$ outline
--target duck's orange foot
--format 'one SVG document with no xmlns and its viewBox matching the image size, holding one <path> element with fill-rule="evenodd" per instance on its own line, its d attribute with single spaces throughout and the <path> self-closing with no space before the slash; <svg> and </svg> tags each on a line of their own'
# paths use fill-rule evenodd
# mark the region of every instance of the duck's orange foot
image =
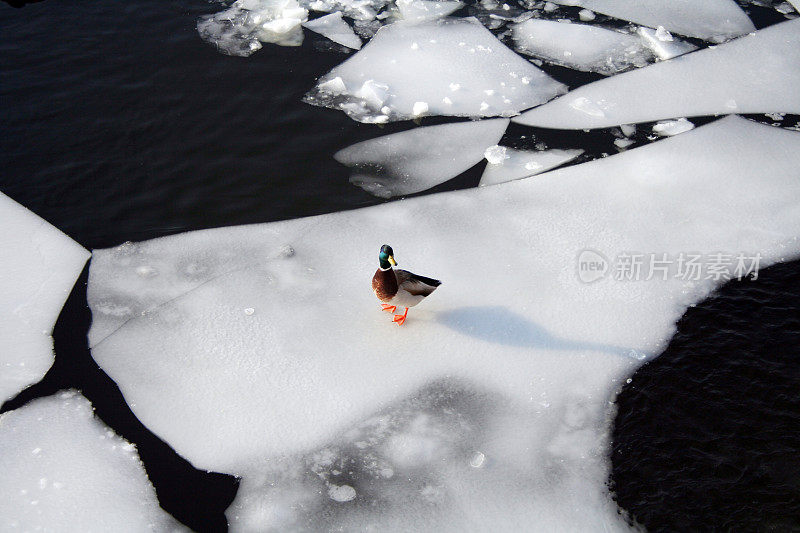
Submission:
<svg viewBox="0 0 800 533">
<path fill-rule="evenodd" d="M 395 322 L 399 324 L 397 325 L 403 325 L 407 317 L 408 312 L 408 308 L 406 308 L 405 313 L 402 315 L 394 315 L 393 320 Z"/>
<path fill-rule="evenodd" d="M 383 311 L 387 311 L 393 313 L 396 311 L 396 306 L 391 305 L 387 304 L 381 304 L 382 309 Z"/>
</svg>

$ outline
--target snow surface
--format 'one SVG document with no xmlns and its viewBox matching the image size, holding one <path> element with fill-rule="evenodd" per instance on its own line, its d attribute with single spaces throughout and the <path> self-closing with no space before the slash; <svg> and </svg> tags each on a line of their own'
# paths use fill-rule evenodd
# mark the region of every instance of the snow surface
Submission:
<svg viewBox="0 0 800 533">
<path fill-rule="evenodd" d="M 333 157 L 341 163 L 354 169 L 350 181 L 373 195 L 386 198 L 420 192 L 453 178 L 476 164 L 483 158 L 485 150 L 500 140 L 509 123 L 509 119 L 491 119 L 418 128 L 354 144 L 336 153 Z"/>
<path fill-rule="evenodd" d="M 286 46 L 298 46 L 302 44 L 303 36 L 301 24 L 308 19 L 308 10 L 300 5 L 296 0 L 237 0 L 227 10 L 202 17 L 197 21 L 197 30 L 203 39 L 213 44 L 224 54 L 247 57 L 262 47 L 261 42 L 280 44 Z"/>
<path fill-rule="evenodd" d="M 629 68 L 645 66 L 653 57 L 651 52 L 637 35 L 628 34 L 588 25 L 537 19 L 531 19 L 511 26 L 513 38 L 519 51 L 545 60 L 557 64 L 583 71 L 587 71 L 610 75 Z"/>
<path fill-rule="evenodd" d="M 320 34 L 334 42 L 353 49 L 360 49 L 362 45 L 361 39 L 355 33 L 349 25 L 343 19 L 341 12 L 336 12 L 313 20 L 302 23 L 303 27 Z"/>
<path fill-rule="evenodd" d="M 63 306 L 90 253 L 32 212 L 0 193 L 0 226 L 3 230 L 0 239 L 3 257 L 0 263 L 0 366 L 0 405 L 28 386 L 40 380 L 54 361 L 52 330 Z"/>
<path fill-rule="evenodd" d="M 53 396 L 34 400 L 22 407 L 0 415 L 0 486 L 3 496 L 0 500 L 0 531 L 10 531 L 108 532 L 180 531 L 186 530 L 161 508 L 134 446 L 117 435 L 94 416 L 91 404 L 76 391 L 63 391 Z"/>
<path fill-rule="evenodd" d="M 720 282 L 711 279 L 580 282 L 575 262 L 584 248 L 613 259 L 618 253 L 741 252 L 762 255 L 761 266 L 797 257 L 800 250 L 800 134 L 731 116 L 683 134 L 599 160 L 500 185 L 426 196 L 352 211 L 258 225 L 199 231 L 94 252 L 87 296 L 94 316 L 89 336 L 93 358 L 118 384 L 137 418 L 197 467 L 244 476 L 230 515 L 232 530 L 345 529 L 356 523 L 382 530 L 509 530 L 532 524 L 550 531 L 626 530 L 606 489 L 609 403 L 624 377 L 666 345 L 684 309 L 705 297 Z M 401 267 L 444 280 L 444 284 L 398 327 L 380 308 L 369 286 L 379 245 L 390 242 Z"/>
<path fill-rule="evenodd" d="M 504 156 L 497 164 L 490 160 L 485 169 L 480 181 L 480 186 L 497 184 L 532 176 L 550 170 L 574 159 L 585 151 L 578 149 L 563 150 L 557 149 L 538 151 L 527 151 L 505 148 Z"/>
<path fill-rule="evenodd" d="M 800 19 L 780 23 L 727 43 L 585 85 L 545 105 L 527 112 L 513 120 L 522 124 L 561 129 L 582 129 L 601 128 L 628 123 L 646 122 L 669 118 L 734 113 L 800 112 Z"/>
<path fill-rule="evenodd" d="M 620 19 L 655 28 L 662 26 L 668 30 L 686 36 L 719 42 L 754 31 L 755 27 L 741 8 L 732 0 L 634 0 L 553 0 L 560 5 L 579 6 Z"/>
<path fill-rule="evenodd" d="M 473 17 L 415 24 L 401 21 L 382 27 L 364 48 L 321 78 L 316 87 L 305 97 L 308 103 L 340 109 L 356 120 L 363 122 L 382 122 L 407 119 L 417 116 L 413 111 L 415 104 L 423 103 L 428 106 L 427 114 L 477 117 L 512 116 L 525 109 L 541 104 L 564 92 L 567 87 L 554 80 L 506 47 Z M 346 90 L 341 92 L 327 90 L 326 84 L 337 77 L 342 79 Z"/>
</svg>

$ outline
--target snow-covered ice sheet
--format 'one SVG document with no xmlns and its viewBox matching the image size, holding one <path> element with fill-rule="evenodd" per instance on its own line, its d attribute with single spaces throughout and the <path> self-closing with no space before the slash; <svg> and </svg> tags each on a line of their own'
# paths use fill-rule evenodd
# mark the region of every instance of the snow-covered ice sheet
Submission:
<svg viewBox="0 0 800 533">
<path fill-rule="evenodd" d="M 617 18 L 630 21 L 654 28 L 662 26 L 668 30 L 683 35 L 718 42 L 754 31 L 755 27 L 742 9 L 732 0 L 615 0 L 553 0 L 558 4 L 582 7 Z"/>
<path fill-rule="evenodd" d="M 594 263 L 624 252 L 761 254 L 761 266 L 797 257 L 800 246 L 800 134 L 732 117 L 610 157 L 505 184 L 427 196 L 351 211 L 259 225 L 199 231 L 94 252 L 87 294 L 94 318 L 89 336 L 93 358 L 118 384 L 137 418 L 197 467 L 244 476 L 233 514 L 244 518 L 233 526 L 239 530 L 304 527 L 301 506 L 337 506 L 334 513 L 311 513 L 310 529 L 327 530 L 356 521 L 391 531 L 393 511 L 364 504 L 379 479 L 331 465 L 330 476 L 308 475 L 310 456 L 321 469 L 342 455 L 324 451 L 351 441 L 360 465 L 403 474 L 397 498 L 406 498 L 408 525 L 459 531 L 465 521 L 509 527 L 536 523 L 549 530 L 626 529 L 606 490 L 608 404 L 621 380 L 666 345 L 682 312 L 723 281 L 679 277 L 673 268 L 667 280 L 626 281 L 607 276 L 590 284 L 579 281 L 577 259 L 590 248 Z M 401 267 L 444 280 L 444 284 L 398 327 L 381 311 L 369 285 L 380 244 L 391 243 Z M 438 415 L 422 404 L 417 413 L 436 420 L 391 424 L 384 436 L 352 437 L 382 412 L 392 413 L 436 381 L 459 386 L 477 399 L 453 410 L 477 431 L 439 431 Z M 475 408 L 491 413 L 485 419 L 468 414 Z"/>
<path fill-rule="evenodd" d="M 353 30 L 343 19 L 341 12 L 335 12 L 304 23 L 303 27 L 320 34 L 334 42 L 353 49 L 360 49 L 362 45 L 361 39 L 357 36 Z"/>
<path fill-rule="evenodd" d="M 76 391 L 63 391 L 53 396 L 35 400 L 20 408 L 0 415 L 0 486 L 3 496 L 0 500 L 0 531 L 47 531 L 102 532 L 185 531 L 183 527 L 161 508 L 134 446 L 117 435 L 94 416 L 91 404 Z"/>
<path fill-rule="evenodd" d="M 645 66 L 654 56 L 639 36 L 615 31 L 595 26 L 538 19 L 531 19 L 511 26 L 513 38 L 519 51 L 551 62 L 578 70 L 596 72 L 608 75 L 633 67 Z"/>
<path fill-rule="evenodd" d="M 386 198 L 420 192 L 453 178 L 481 161 L 487 148 L 498 143 L 509 123 L 509 119 L 484 120 L 417 128 L 407 131 L 380 137 L 352 145 L 338 152 L 333 156 L 341 163 L 354 169 L 350 181 L 374 195 Z"/>
<path fill-rule="evenodd" d="M 564 92 L 566 87 L 553 79 L 505 46 L 473 17 L 415 24 L 401 21 L 382 27 L 364 48 L 321 78 L 304 100 L 308 103 L 340 109 L 356 120 L 363 122 L 384 122 L 411 118 L 422 115 L 442 115 L 479 117 L 512 116 L 525 109 L 541 104 Z"/>
<path fill-rule="evenodd" d="M 2 251 L 0 262 L 0 380 L 0 405 L 28 386 L 40 380 L 51 366 L 54 359 L 51 332 L 62 308 L 90 253 L 51 225 L 0 192 L 0 247 Z"/>
<path fill-rule="evenodd" d="M 516 118 L 515 122 L 528 125 L 564 129 L 602 128 L 627 123 L 646 122 L 669 118 L 734 113 L 800 112 L 800 19 L 780 23 L 727 43 L 585 85 L 545 105 L 531 110 Z"/>
<path fill-rule="evenodd" d="M 580 149 L 571 149 L 567 150 L 555 149 L 536 151 L 517 150 L 509 147 L 502 147 L 501 154 L 498 161 L 489 161 L 480 180 L 480 186 L 498 184 L 539 174 L 557 167 L 574 159 L 584 152 Z"/>
<path fill-rule="evenodd" d="M 263 42 L 289 46 L 298 46 L 302 44 L 303 34 L 301 24 L 308 19 L 308 10 L 300 5 L 296 0 L 237 0 L 226 10 L 200 18 L 197 23 L 197 30 L 203 39 L 213 44 L 224 54 L 247 57 L 261 48 Z"/>
</svg>

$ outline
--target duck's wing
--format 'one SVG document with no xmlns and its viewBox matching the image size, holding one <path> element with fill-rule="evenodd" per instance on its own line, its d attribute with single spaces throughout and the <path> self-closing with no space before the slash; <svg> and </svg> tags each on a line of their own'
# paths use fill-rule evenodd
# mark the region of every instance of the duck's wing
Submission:
<svg viewBox="0 0 800 533">
<path fill-rule="evenodd" d="M 404 290 L 413 295 L 417 295 L 426 296 L 433 292 L 442 282 L 435 279 L 417 275 L 405 270 L 395 269 L 395 273 L 397 278 L 399 288 Z"/>
</svg>

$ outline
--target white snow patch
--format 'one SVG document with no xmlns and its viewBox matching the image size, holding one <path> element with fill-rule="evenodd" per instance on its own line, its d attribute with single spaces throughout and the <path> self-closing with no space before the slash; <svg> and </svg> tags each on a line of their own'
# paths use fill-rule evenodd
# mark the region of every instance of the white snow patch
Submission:
<svg viewBox="0 0 800 533">
<path fill-rule="evenodd" d="M 44 220 L 0 192 L 0 247 L 3 259 L 0 263 L 0 381 L 0 405 L 28 386 L 40 380 L 54 361 L 52 330 L 63 306 L 90 253 Z"/>
<path fill-rule="evenodd" d="M 499 161 L 487 159 L 489 161 L 480 181 L 480 186 L 498 184 L 539 174 L 552 169 L 574 159 L 583 153 L 583 150 L 577 149 L 565 150 L 555 149 L 540 151 L 524 151 L 504 147 L 504 158 Z"/>
<path fill-rule="evenodd" d="M 317 87 L 306 96 L 306 102 L 343 110 L 353 119 L 363 122 L 374 122 L 378 115 L 387 115 L 380 110 L 384 106 L 391 108 L 390 121 L 414 118 L 413 105 L 417 102 L 428 102 L 430 115 L 480 116 L 510 116 L 546 101 L 565 91 L 565 86 L 554 80 L 507 48 L 475 19 L 467 18 L 417 24 L 399 22 L 383 27 L 363 49 L 321 78 Z M 386 97 L 381 106 L 359 95 L 357 90 L 369 80 L 386 87 Z M 332 96 L 319 86 L 338 76 L 346 85 L 348 97 Z M 442 101 L 449 96 L 451 105 Z M 486 90 L 495 91 L 487 97 Z"/>
<path fill-rule="evenodd" d="M 732 0 L 704 0 L 699 2 L 694 0 L 555 0 L 558 4 L 579 6 L 617 18 L 654 28 L 661 26 L 672 32 L 687 36 L 718 42 L 752 32 L 756 29 L 743 10 Z"/>
<path fill-rule="evenodd" d="M 341 12 L 335 12 L 328 15 L 309 21 L 302 23 L 303 27 L 320 34 L 332 41 L 352 49 L 360 49 L 362 45 L 361 39 L 355 33 L 349 25 L 343 19 Z"/>
<path fill-rule="evenodd" d="M 679 116 L 695 116 L 732 113 L 800 112 L 800 68 L 800 19 L 780 23 L 716 47 L 697 51 L 679 58 L 621 74 L 583 86 L 545 105 L 527 112 L 514 120 L 518 123 L 535 126 L 569 129 L 602 128 L 627 123 L 647 122 Z M 579 100 L 581 107 L 574 106 Z"/>
<path fill-rule="evenodd" d="M 339 162 L 354 169 L 351 182 L 371 193 L 384 198 L 415 193 L 425 190 L 455 177 L 480 161 L 486 149 L 499 141 L 510 122 L 506 119 L 486 120 L 417 128 L 407 131 L 380 137 L 352 145 L 336 153 L 334 157 Z"/>
<path fill-rule="evenodd" d="M 579 70 L 595 72 L 610 75 L 625 69 L 644 66 L 653 55 L 637 36 L 588 25 L 537 19 L 530 19 L 519 24 L 512 25 L 512 35 L 517 48 L 520 52 L 541 58 L 547 61 Z"/>
<path fill-rule="evenodd" d="M 707 296 L 720 282 L 709 279 L 619 281 L 610 276 L 589 284 L 579 281 L 577 257 L 587 247 L 612 260 L 621 252 L 663 253 L 731 251 L 762 255 L 761 266 L 797 257 L 800 250 L 800 134 L 732 116 L 686 133 L 602 159 L 502 185 L 427 196 L 346 212 L 265 224 L 200 231 L 94 252 L 87 295 L 94 315 L 89 338 L 93 357 L 120 387 L 136 416 L 197 467 L 243 476 L 240 495 L 229 513 L 233 529 L 287 530 L 286 521 L 304 518 L 309 508 L 313 522 L 299 522 L 314 530 L 348 530 L 374 522 L 376 530 L 464 530 L 521 530 L 533 523 L 548 531 L 626 530 L 606 489 L 609 401 L 617 387 L 638 365 L 664 348 L 686 308 Z M 400 266 L 445 282 L 398 327 L 381 311 L 369 287 L 379 245 L 391 243 Z M 464 395 L 441 410 L 441 421 L 419 419 L 421 406 L 400 425 L 387 422 L 381 411 L 404 400 L 418 401 L 420 389 L 446 376 L 464 383 Z M 388 471 L 403 490 L 389 491 L 393 511 L 332 502 L 320 484 L 351 485 L 366 502 L 379 473 Z M 97 303 L 112 296 L 138 316 L 131 320 L 97 313 Z M 335 451 L 307 464 L 303 461 L 341 441 L 351 462 Z M 492 461 L 486 468 L 471 468 L 468 460 L 477 448 Z M 135 274 L 138 264 L 151 264 L 161 275 L 144 278 Z M 387 463 L 390 451 L 414 451 L 395 456 L 410 462 Z M 252 317 L 240 312 L 247 305 L 259 309 Z M 405 434 L 407 446 L 391 439 Z M 292 256 L 279 253 L 290 244 Z"/>
<path fill-rule="evenodd" d="M 91 404 L 76 391 L 63 391 L 53 396 L 34 400 L 20 408 L 0 415 L 0 487 L 4 496 L 0 499 L 0 531 L 112 531 L 129 532 L 154 531 L 181 531 L 186 530 L 159 507 L 158 501 L 134 446 L 115 434 L 94 416 Z"/>
</svg>

